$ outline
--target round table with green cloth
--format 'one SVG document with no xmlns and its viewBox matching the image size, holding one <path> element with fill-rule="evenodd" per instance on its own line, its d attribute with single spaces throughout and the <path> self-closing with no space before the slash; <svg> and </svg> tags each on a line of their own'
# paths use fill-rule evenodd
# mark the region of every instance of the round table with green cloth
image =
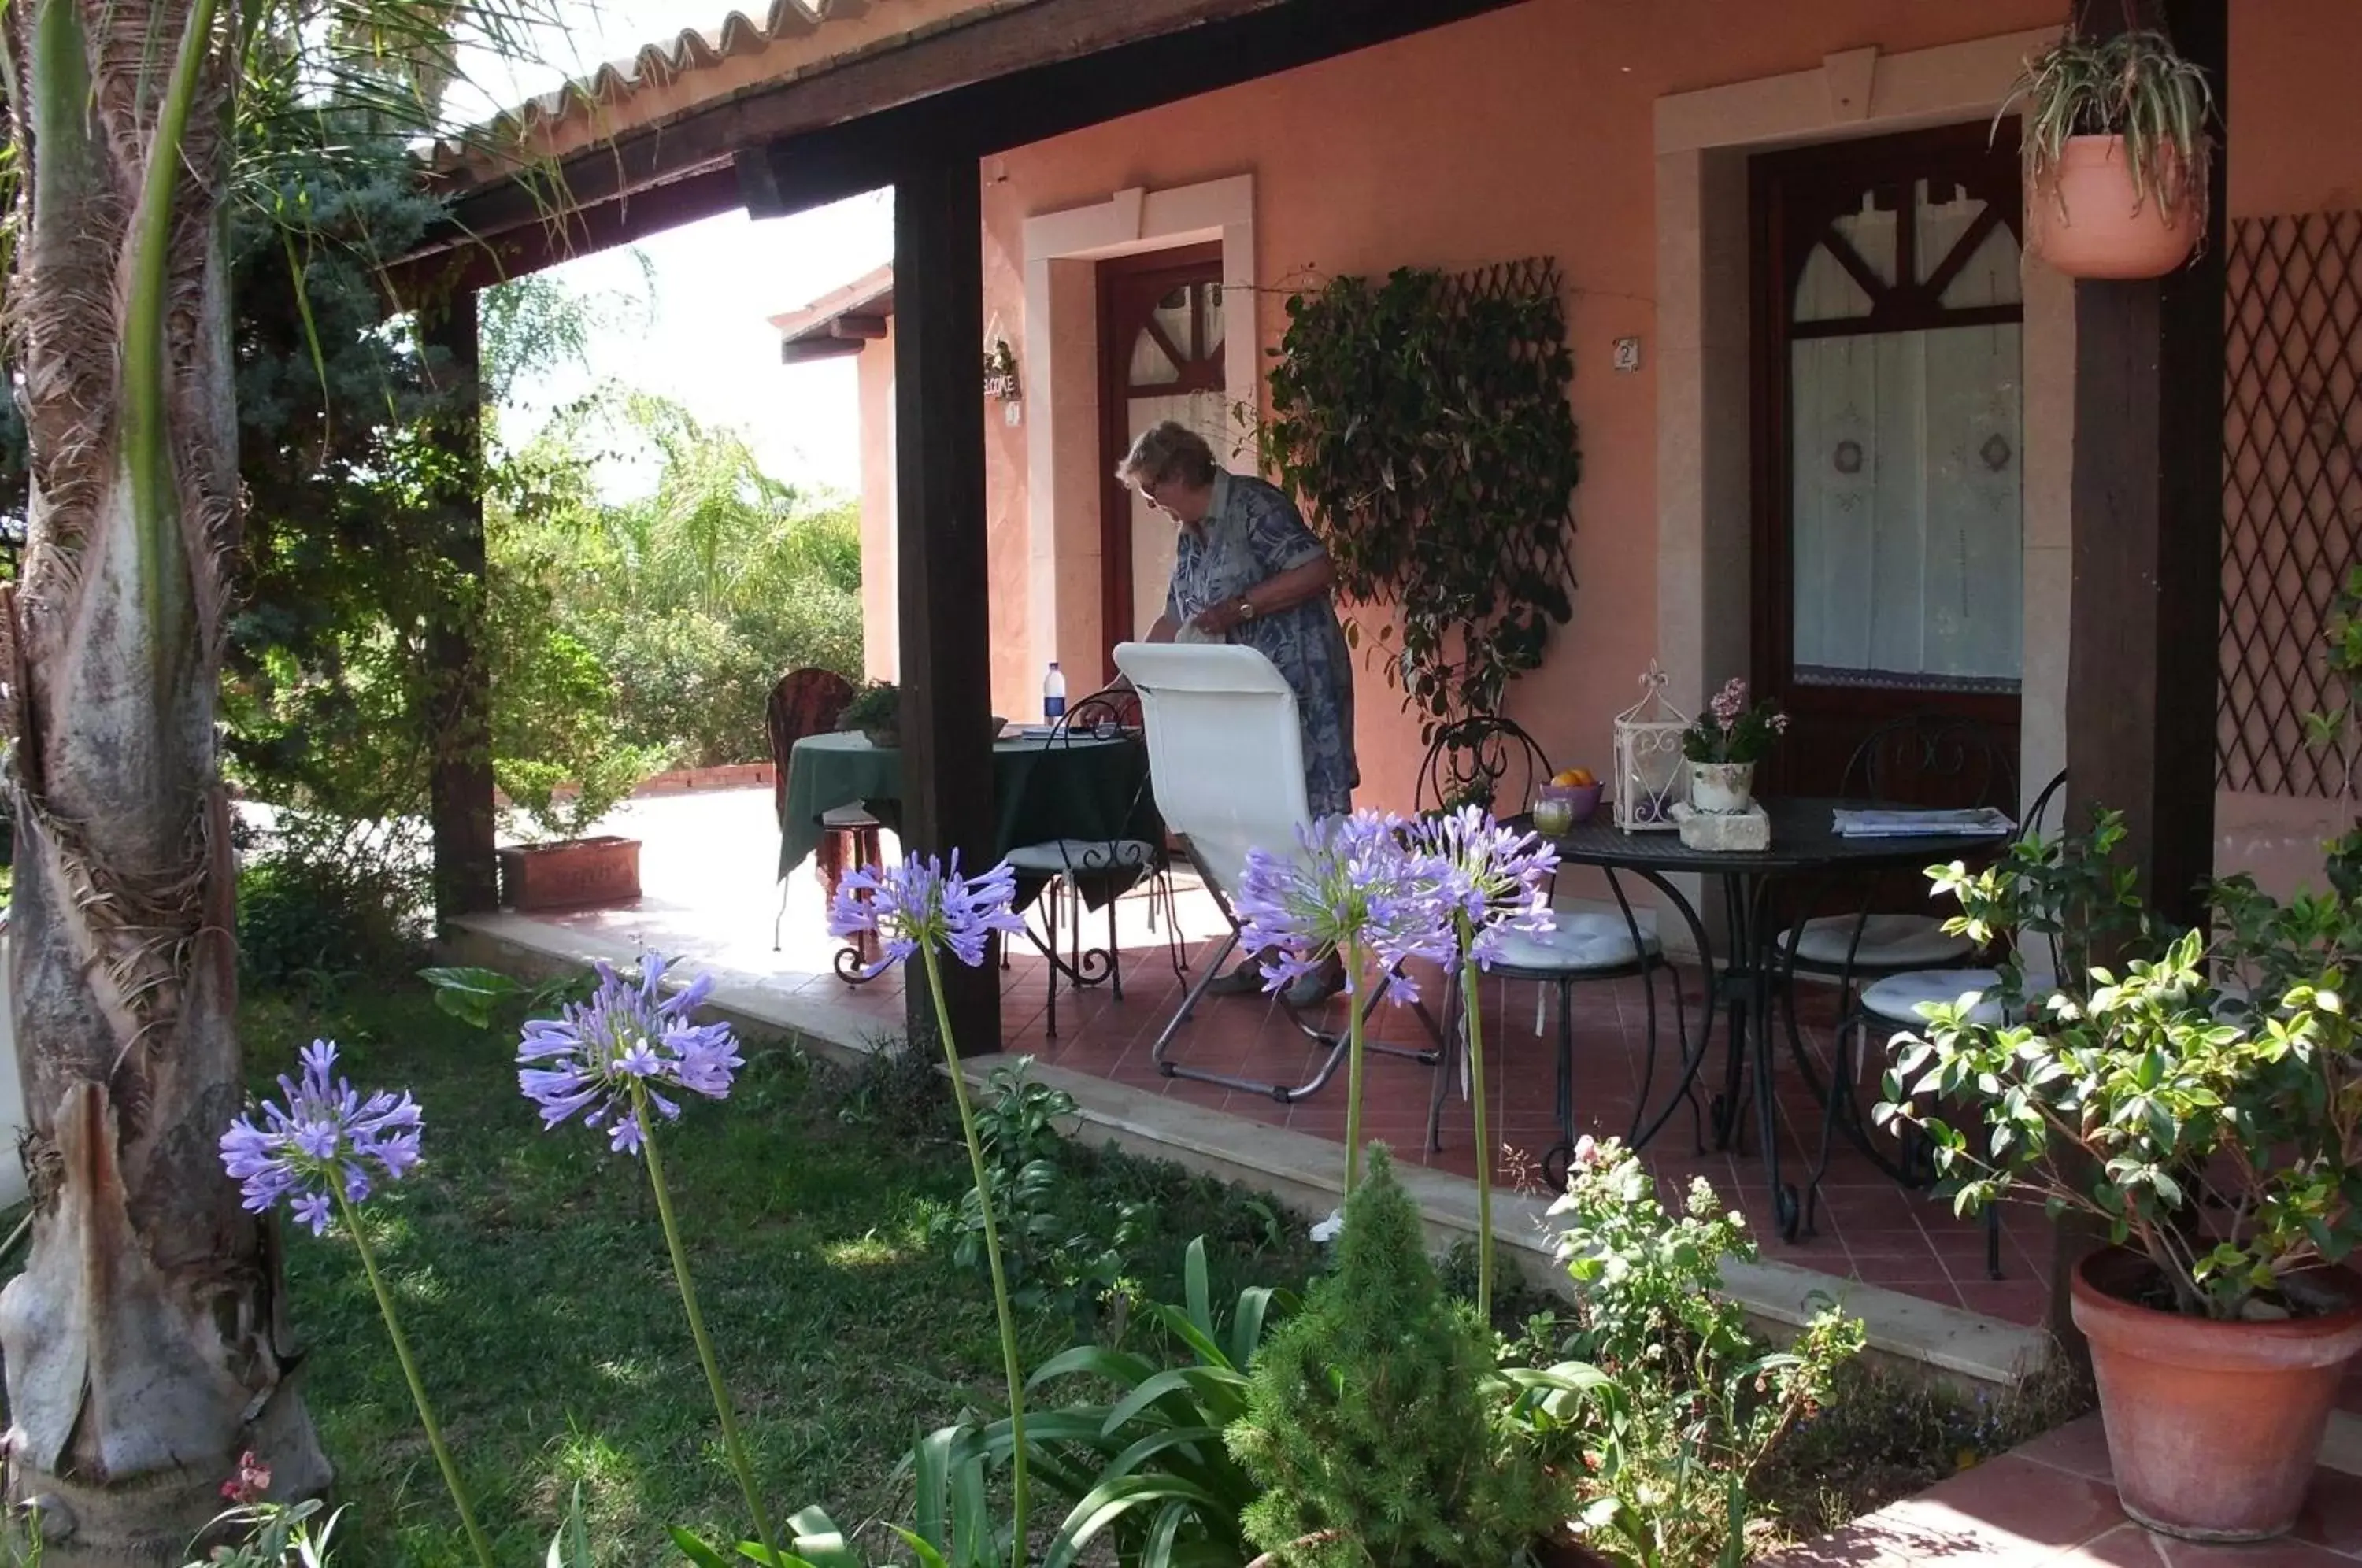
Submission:
<svg viewBox="0 0 2362 1568">
<path fill-rule="evenodd" d="M 1020 735 L 1002 739 L 993 745 L 994 833 L 991 851 L 996 861 L 1017 846 L 1062 839 L 1099 841 L 1126 838 L 1154 840 L 1161 835 L 1146 785 L 1147 753 L 1140 737 L 1129 733 L 1108 737 Z M 797 740 L 790 754 L 778 875 L 785 879 L 820 845 L 824 813 L 844 806 L 863 806 L 889 827 L 898 827 L 903 789 L 901 751 L 874 746 L 858 733 L 833 733 Z"/>
</svg>

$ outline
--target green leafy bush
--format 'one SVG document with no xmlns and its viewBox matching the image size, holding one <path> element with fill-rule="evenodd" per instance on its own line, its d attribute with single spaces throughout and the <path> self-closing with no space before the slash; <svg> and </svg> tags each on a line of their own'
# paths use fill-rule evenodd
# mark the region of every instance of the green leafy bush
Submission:
<svg viewBox="0 0 2362 1568">
<path fill-rule="evenodd" d="M 426 898 L 427 856 L 423 827 L 409 823 L 381 830 L 317 813 L 282 811 L 243 866 L 239 878 L 238 942 L 242 974 L 251 983 L 322 996 L 355 980 L 389 977 L 414 965 L 429 936 Z"/>
<path fill-rule="evenodd" d="M 1136 1290 L 1128 1272 L 1131 1255 L 1155 1229 L 1155 1208 L 1146 1201 L 1120 1200 L 1101 1208 L 1083 1204 L 1065 1163 L 1074 1154 L 1066 1136 L 1078 1109 L 1068 1092 L 1032 1079 L 1030 1055 L 993 1071 L 976 1113 L 1006 1272 L 1015 1300 L 1028 1308 L 1052 1304 L 1068 1311 L 1080 1333 L 1091 1334 L 1106 1309 L 1125 1309 Z M 935 1211 L 928 1226 L 931 1244 L 950 1246 L 956 1262 L 986 1277 L 982 1193 L 971 1185 L 957 1208 Z"/>
<path fill-rule="evenodd" d="M 610 680 L 605 707 L 623 743 L 658 759 L 656 766 L 716 766 L 767 757 L 766 704 L 773 683 L 790 669 L 813 666 L 857 678 L 862 663 L 858 513 L 854 504 L 807 495 L 763 473 L 744 436 L 700 423 L 677 403 L 608 384 L 567 410 L 504 462 L 521 480 L 500 494 L 487 519 L 493 562 L 511 584 L 536 586 L 550 596 L 546 624 L 590 651 Z M 652 491 L 621 502 L 604 500 L 590 481 L 594 465 L 611 458 L 652 459 L 657 473 Z"/>
<path fill-rule="evenodd" d="M 558 840 L 579 837 L 628 798 L 641 780 L 662 767 L 661 754 L 628 744 L 614 713 L 613 682 L 592 651 L 554 623 L 554 594 L 528 582 L 500 596 L 494 622 L 492 747 L 495 779 L 501 790 L 538 836 Z"/>
<path fill-rule="evenodd" d="M 1504 1421 L 1490 1335 L 1466 1307 L 1448 1301 L 1423 1247 L 1418 1220 L 1383 1145 L 1373 1145 L 1369 1167 L 1346 1206 L 1336 1273 L 1313 1285 L 1302 1309 L 1268 1342 L 1250 1375 L 1245 1413 L 1228 1430 L 1231 1452 L 1264 1492 L 1242 1516 L 1245 1535 L 1284 1564 L 1326 1568 L 1501 1567 L 1553 1526 L 1555 1488 Z"/>
<path fill-rule="evenodd" d="M 1506 1375 L 1518 1392 L 1511 1414 L 1574 1481 L 1573 1524 L 1589 1548 L 1628 1568 L 1736 1567 L 1748 1557 L 1755 1475 L 1792 1426 L 1827 1401 L 1835 1371 L 1860 1350 L 1862 1326 L 1829 1307 L 1816 1316 L 1789 1352 L 1771 1353 L 1748 1329 L 1742 1309 L 1723 1294 L 1722 1262 L 1756 1255 L 1741 1217 L 1723 1210 L 1706 1182 L 1694 1181 L 1682 1214 L 1669 1214 L 1658 1198 L 1653 1176 L 1620 1143 L 1579 1143 L 1565 1194 L 1551 1210 L 1562 1223 L 1562 1249 L 1579 1297 L 1559 1353 L 1577 1358 Z"/>
</svg>

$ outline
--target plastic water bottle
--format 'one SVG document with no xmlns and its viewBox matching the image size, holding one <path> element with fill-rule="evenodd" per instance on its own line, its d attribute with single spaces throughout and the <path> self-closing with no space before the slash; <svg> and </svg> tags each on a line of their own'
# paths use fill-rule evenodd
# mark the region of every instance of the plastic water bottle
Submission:
<svg viewBox="0 0 2362 1568">
<path fill-rule="evenodd" d="M 1043 713 L 1045 722 L 1054 724 L 1065 714 L 1066 703 L 1066 692 L 1065 679 L 1056 660 L 1049 664 L 1043 689 Z"/>
</svg>

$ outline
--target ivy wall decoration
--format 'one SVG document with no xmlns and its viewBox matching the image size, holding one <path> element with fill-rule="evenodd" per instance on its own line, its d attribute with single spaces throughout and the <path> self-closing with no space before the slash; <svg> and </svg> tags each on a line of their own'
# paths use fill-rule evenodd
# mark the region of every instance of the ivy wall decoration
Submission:
<svg viewBox="0 0 2362 1568">
<path fill-rule="evenodd" d="M 1288 325 L 1270 376 L 1271 414 L 1259 426 L 1260 453 L 1329 545 L 1341 592 L 1353 602 L 1394 611 L 1374 635 L 1407 708 L 1424 714 L 1427 729 L 1473 713 L 1497 712 L 1508 682 L 1541 663 L 1551 629 L 1572 619 L 1571 497 L 1582 471 L 1577 433 L 1565 391 L 1573 372 L 1559 270 L 1551 259 L 1532 259 L 1454 275 L 1433 270 L 1398 269 L 1380 283 L 1347 276 L 1286 300 Z M 1362 645 L 1361 625 L 1348 624 L 1349 641 Z"/>
</svg>

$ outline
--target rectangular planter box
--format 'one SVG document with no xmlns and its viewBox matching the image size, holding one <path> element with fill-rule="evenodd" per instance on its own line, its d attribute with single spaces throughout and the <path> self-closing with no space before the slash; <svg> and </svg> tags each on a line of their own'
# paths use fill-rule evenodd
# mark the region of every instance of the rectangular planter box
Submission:
<svg viewBox="0 0 2362 1568">
<path fill-rule="evenodd" d="M 527 912 L 630 902 L 640 897 L 640 841 L 610 835 L 538 845 L 498 849 L 502 901 L 521 912 Z"/>
</svg>

